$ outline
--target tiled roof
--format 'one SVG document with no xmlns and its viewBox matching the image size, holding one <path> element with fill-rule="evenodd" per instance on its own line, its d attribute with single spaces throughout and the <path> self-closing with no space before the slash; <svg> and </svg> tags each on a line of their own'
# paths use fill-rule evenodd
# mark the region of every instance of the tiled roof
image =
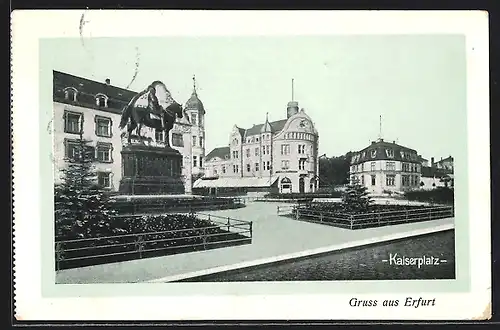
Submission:
<svg viewBox="0 0 500 330">
<path fill-rule="evenodd" d="M 418 158 L 416 150 L 403 146 L 399 145 L 394 142 L 386 142 L 381 139 L 376 142 L 372 142 L 372 144 L 358 152 L 353 153 L 351 160 L 351 164 L 357 164 L 369 161 L 382 160 L 402 161 L 412 163 L 418 163 L 420 162 Z"/>
<path fill-rule="evenodd" d="M 441 178 L 445 176 L 453 174 L 452 173 L 452 171 L 444 169 L 442 169 L 434 167 L 422 166 L 421 171 L 421 176 L 424 177 L 432 177 Z"/>
<path fill-rule="evenodd" d="M 227 145 L 226 147 L 219 147 L 215 148 L 205 157 L 207 161 L 208 160 L 218 157 L 219 158 L 224 160 L 225 158 L 225 156 L 229 156 L 230 154 L 230 149 Z"/>
<path fill-rule="evenodd" d="M 129 90 L 106 84 L 106 82 L 99 82 L 65 73 L 57 71 L 53 71 L 53 100 L 58 102 L 79 105 L 84 107 L 117 113 L 121 113 L 123 108 L 137 93 L 137 92 Z M 78 92 L 77 101 L 69 100 L 65 99 L 64 89 L 68 87 L 74 87 Z M 97 94 L 105 94 L 108 98 L 108 107 L 101 107 L 96 105 L 95 98 Z"/>
<path fill-rule="evenodd" d="M 273 133 L 281 131 L 284 127 L 287 121 L 287 119 L 284 119 L 268 123 L 271 125 L 272 131 Z M 255 135 L 259 135 L 264 124 L 258 124 L 246 130 L 245 135 L 246 137 Z"/>
</svg>

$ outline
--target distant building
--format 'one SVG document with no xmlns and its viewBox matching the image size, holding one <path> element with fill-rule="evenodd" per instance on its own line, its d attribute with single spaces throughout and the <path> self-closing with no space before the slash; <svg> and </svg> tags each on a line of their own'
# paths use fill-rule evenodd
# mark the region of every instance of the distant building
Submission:
<svg viewBox="0 0 500 330">
<path fill-rule="evenodd" d="M 432 158 L 432 161 L 433 165 L 430 165 L 439 169 L 443 169 L 451 171 L 455 170 L 454 169 L 454 160 L 452 156 L 450 156 L 444 159 L 442 157 L 441 160 L 436 162 L 434 162 L 434 158 Z"/>
<path fill-rule="evenodd" d="M 311 192 L 316 190 L 318 186 L 317 178 L 318 168 L 318 133 L 311 119 L 302 108 L 299 112 L 298 102 L 292 101 L 287 104 L 287 118 L 270 122 L 267 115 L 264 124 L 255 125 L 250 128 L 246 129 L 234 125 L 229 135 L 228 145 L 215 148 L 206 157 L 205 167 L 206 169 L 205 176 L 195 182 L 193 188 L 212 194 L 219 194 L 225 191 L 246 192 L 252 192 L 273 191 L 282 193 L 297 192 Z"/>
<path fill-rule="evenodd" d="M 61 169 L 65 167 L 69 158 L 73 157 L 75 143 L 79 138 L 81 131 L 84 139 L 89 140 L 95 155 L 95 167 L 97 172 L 98 184 L 104 188 L 114 191 L 118 190 L 122 172 L 121 152 L 122 146 L 121 132 L 118 126 L 120 122 L 122 109 L 132 99 L 136 92 L 113 86 L 108 78 L 105 82 L 99 82 L 57 71 L 53 71 L 53 109 L 54 113 L 53 128 L 53 155 L 55 166 L 55 183 L 61 182 Z M 191 176 L 192 170 L 191 165 L 192 145 L 195 145 L 191 140 L 194 132 L 199 135 L 200 129 L 194 129 L 189 120 L 189 115 L 196 112 L 189 106 L 186 115 L 175 123 L 169 137 L 171 146 L 182 154 L 184 159 L 182 174 L 185 179 L 185 189 L 187 193 L 191 192 L 192 185 Z M 165 146 L 165 139 L 164 132 L 157 132 L 144 126 L 141 134 L 154 145 Z M 196 152 L 200 152 L 197 148 Z"/>
<path fill-rule="evenodd" d="M 449 170 L 440 168 L 432 167 L 422 167 L 421 180 L 421 188 L 427 190 L 435 189 L 439 187 L 454 187 L 454 179 L 453 172 Z"/>
<path fill-rule="evenodd" d="M 369 192 L 373 194 L 382 194 L 386 192 L 401 192 L 408 189 L 416 189 L 420 186 L 421 169 L 422 165 L 416 150 L 391 142 L 386 142 L 382 139 L 378 139 L 365 148 L 357 152 L 353 153 L 351 160 L 351 167 L 350 171 L 351 183 L 358 182 L 367 187 Z"/>
<path fill-rule="evenodd" d="M 425 166 L 429 166 L 429 161 L 421 156 L 422 155 L 418 155 L 418 159 L 420 164 L 424 167 Z"/>
</svg>

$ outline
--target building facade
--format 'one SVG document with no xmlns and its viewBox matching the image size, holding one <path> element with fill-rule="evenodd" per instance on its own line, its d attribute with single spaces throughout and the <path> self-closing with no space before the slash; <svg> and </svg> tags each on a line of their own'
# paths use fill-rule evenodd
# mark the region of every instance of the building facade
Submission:
<svg viewBox="0 0 500 330">
<path fill-rule="evenodd" d="M 351 183 L 357 182 L 367 187 L 369 192 L 376 195 L 392 192 L 402 192 L 409 189 L 418 189 L 420 186 L 421 171 L 422 167 L 417 151 L 397 144 L 394 142 L 385 142 L 382 138 L 377 141 L 373 141 L 371 145 L 359 151 L 354 153 L 351 159 L 351 166 L 350 173 Z"/>
<path fill-rule="evenodd" d="M 265 122 L 247 129 L 241 128 L 235 125 L 230 132 L 227 145 L 213 149 L 206 157 L 205 168 L 205 176 L 195 182 L 194 187 L 207 189 L 214 193 L 221 189 L 228 188 L 243 188 L 249 191 L 274 191 L 282 193 L 298 192 L 312 192 L 317 189 L 318 157 L 318 150 L 319 136 L 311 119 L 302 108 L 299 112 L 298 102 L 292 101 L 287 104 L 287 118 L 276 121 L 269 121 L 267 114 Z"/>
<path fill-rule="evenodd" d="M 54 112 L 53 129 L 53 155 L 55 170 L 55 182 L 59 183 L 62 179 L 60 169 L 65 167 L 69 158 L 73 157 L 74 148 L 81 135 L 84 139 L 88 141 L 95 154 L 94 164 L 97 174 L 98 184 L 104 188 L 114 191 L 118 190 L 122 174 L 122 164 L 121 155 L 123 136 L 119 126 L 122 109 L 132 99 L 136 92 L 112 86 L 109 79 L 102 83 L 53 70 L 53 108 Z M 182 173 L 184 180 L 186 193 L 190 193 L 192 189 L 192 166 L 191 162 L 193 150 L 192 146 L 193 126 L 187 113 L 182 119 L 178 119 L 169 135 L 170 145 L 183 155 L 183 166 Z M 151 146 L 165 146 L 165 132 L 156 132 L 148 127 L 143 127 L 141 134 Z"/>
</svg>

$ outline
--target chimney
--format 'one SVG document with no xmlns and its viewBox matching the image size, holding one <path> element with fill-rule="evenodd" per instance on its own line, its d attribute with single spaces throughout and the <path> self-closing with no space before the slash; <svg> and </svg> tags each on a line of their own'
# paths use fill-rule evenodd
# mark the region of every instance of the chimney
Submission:
<svg viewBox="0 0 500 330">
<path fill-rule="evenodd" d="M 105 81 L 106 85 L 110 85 L 110 80 L 108 77 Z"/>
<path fill-rule="evenodd" d="M 431 167 L 434 167 L 435 163 L 434 162 L 434 157 L 431 157 Z"/>
<path fill-rule="evenodd" d="M 396 144 L 396 142 L 397 141 L 393 140 L 393 144 Z"/>
</svg>

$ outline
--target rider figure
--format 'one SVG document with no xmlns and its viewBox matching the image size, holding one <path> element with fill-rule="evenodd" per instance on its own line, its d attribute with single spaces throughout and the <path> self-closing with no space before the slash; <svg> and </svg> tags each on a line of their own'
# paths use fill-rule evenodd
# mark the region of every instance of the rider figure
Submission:
<svg viewBox="0 0 500 330">
<path fill-rule="evenodd" d="M 149 92 L 148 97 L 148 107 L 151 112 L 152 113 L 160 117 L 162 128 L 166 128 L 164 126 L 164 109 L 161 107 L 155 94 L 156 92 L 155 88 L 153 86 L 149 86 L 147 90 Z"/>
</svg>

